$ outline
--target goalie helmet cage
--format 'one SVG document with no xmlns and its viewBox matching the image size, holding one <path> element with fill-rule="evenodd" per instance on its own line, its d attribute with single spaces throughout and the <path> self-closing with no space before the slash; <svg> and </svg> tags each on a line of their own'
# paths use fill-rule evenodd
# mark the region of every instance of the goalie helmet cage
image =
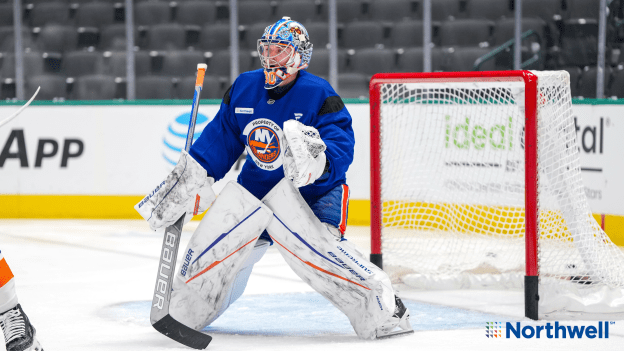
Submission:
<svg viewBox="0 0 624 351">
<path fill-rule="evenodd" d="M 569 74 L 564 71 L 494 71 L 486 72 L 390 73 L 375 74 L 370 81 L 371 212 L 371 261 L 386 270 L 392 278 L 412 287 L 431 289 L 488 288 L 525 288 L 525 315 L 530 319 L 571 317 L 576 314 L 624 312 L 624 255 L 621 248 L 613 244 L 593 218 L 584 193 L 569 86 Z"/>
</svg>

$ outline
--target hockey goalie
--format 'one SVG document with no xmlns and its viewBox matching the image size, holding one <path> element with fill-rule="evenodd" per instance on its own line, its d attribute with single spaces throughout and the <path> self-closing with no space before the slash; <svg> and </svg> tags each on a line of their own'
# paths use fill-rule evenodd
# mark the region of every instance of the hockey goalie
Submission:
<svg viewBox="0 0 624 351">
<path fill-rule="evenodd" d="M 242 295 L 254 265 L 271 245 L 275 245 L 285 260 L 298 276 L 345 314 L 361 339 L 372 339 L 413 332 L 409 320 L 410 312 L 396 295 L 386 273 L 371 263 L 345 237 L 349 192 L 345 174 L 353 159 L 354 137 L 351 118 L 341 99 L 326 81 L 305 71 L 311 59 L 312 45 L 304 25 L 285 17 L 266 28 L 257 45 L 263 69 L 242 73 L 225 94 L 218 113 L 205 129 L 188 153 L 183 152 L 178 164 L 157 193 L 137 209 L 154 230 L 171 225 L 184 214 L 196 213 L 210 206 L 183 253 L 184 262 L 177 272 L 171 297 L 170 312 L 173 318 L 198 331 L 209 325 Z M 247 158 L 237 181 L 228 183 L 216 199 L 210 186 L 225 175 L 245 149 Z"/>
</svg>

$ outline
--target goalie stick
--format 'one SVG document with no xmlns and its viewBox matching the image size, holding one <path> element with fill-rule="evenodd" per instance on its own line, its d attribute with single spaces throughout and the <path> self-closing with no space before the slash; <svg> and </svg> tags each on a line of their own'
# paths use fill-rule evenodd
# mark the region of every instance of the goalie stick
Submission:
<svg viewBox="0 0 624 351">
<path fill-rule="evenodd" d="M 185 215 L 184 213 L 174 224 L 166 228 L 162 246 L 156 283 L 150 315 L 150 322 L 157 331 L 178 342 L 194 349 L 205 349 L 211 341 L 212 337 L 185 325 L 174 319 L 169 313 L 169 307 L 178 251 Z M 197 76 L 191 114 L 185 147 L 185 152 L 189 151 L 192 144 L 200 97 L 207 64 L 197 64 Z"/>
<path fill-rule="evenodd" d="M 34 100 L 38 93 L 40 89 L 40 87 L 38 87 L 38 88 L 32 97 L 27 101 L 25 105 L 24 105 L 14 113 L 0 122 L 0 127 L 1 127 L 5 124 L 6 124 L 19 115 L 25 108 L 29 106 L 32 101 Z"/>
</svg>

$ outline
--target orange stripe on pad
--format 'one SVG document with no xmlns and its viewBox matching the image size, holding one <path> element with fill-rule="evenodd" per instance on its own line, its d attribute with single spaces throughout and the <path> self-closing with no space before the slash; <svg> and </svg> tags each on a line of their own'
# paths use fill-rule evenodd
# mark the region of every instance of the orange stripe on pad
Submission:
<svg viewBox="0 0 624 351">
<path fill-rule="evenodd" d="M 187 283 L 200 276 L 216 266 L 221 263 L 234 254 L 249 244 L 255 241 L 258 237 L 256 237 L 251 240 L 239 248 L 223 259 L 222 260 L 213 262 L 213 263 L 203 270 L 185 282 Z"/>
<path fill-rule="evenodd" d="M 272 239 L 291 254 L 302 262 L 311 267 L 322 272 L 340 279 L 359 286 L 367 290 L 371 290 L 370 289 L 358 283 L 345 278 L 321 268 L 308 261 L 304 261 L 296 255 L 289 250 L 283 245 L 279 242 L 273 237 L 271 236 Z"/>
<path fill-rule="evenodd" d="M 0 261 L 0 287 L 4 286 L 7 283 L 11 280 L 14 276 L 5 259 L 3 257 Z"/>
</svg>

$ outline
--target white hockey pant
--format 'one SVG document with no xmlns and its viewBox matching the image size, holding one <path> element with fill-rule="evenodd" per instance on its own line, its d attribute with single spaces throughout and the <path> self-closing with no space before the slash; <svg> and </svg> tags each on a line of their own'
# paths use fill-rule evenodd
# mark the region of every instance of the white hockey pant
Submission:
<svg viewBox="0 0 624 351">
<path fill-rule="evenodd" d="M 364 339 L 374 339 L 378 328 L 393 315 L 395 307 L 394 292 L 387 274 L 370 262 L 353 245 L 334 236 L 325 225 L 314 214 L 291 181 L 284 179 L 263 198 L 263 203 L 273 211 L 273 218 L 267 229 L 282 256 L 299 277 L 327 299 L 348 317 L 357 335 Z"/>
<path fill-rule="evenodd" d="M 254 196 L 236 182 L 232 181 L 226 185 L 199 225 L 182 255 L 183 259 L 174 281 L 170 307 L 171 316 L 189 327 L 199 330 L 210 324 L 224 312 L 243 292 L 253 266 L 267 250 L 269 243 L 264 240 L 257 240 L 272 219 L 272 212 Z"/>
</svg>

